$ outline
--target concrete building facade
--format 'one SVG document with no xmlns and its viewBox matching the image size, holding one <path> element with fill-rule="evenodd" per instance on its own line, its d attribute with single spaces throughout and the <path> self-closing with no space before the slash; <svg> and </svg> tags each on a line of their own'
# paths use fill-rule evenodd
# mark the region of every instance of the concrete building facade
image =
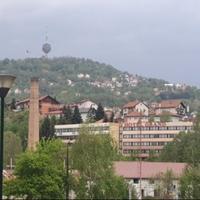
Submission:
<svg viewBox="0 0 200 200">
<path fill-rule="evenodd" d="M 110 134 L 117 146 L 119 146 L 119 124 L 117 123 L 91 123 L 89 124 L 71 124 L 59 125 L 55 125 L 55 135 L 59 138 L 63 140 L 63 142 L 68 143 L 74 143 L 77 138 L 79 135 L 82 129 L 86 128 L 87 131 L 92 134 Z"/>
<path fill-rule="evenodd" d="M 122 123 L 120 127 L 120 141 L 119 145 L 121 150 L 124 155 L 134 155 L 137 157 L 141 157 L 144 159 L 148 157 L 150 152 L 152 152 L 155 154 L 159 154 L 165 145 L 173 140 L 181 131 L 185 131 L 187 132 L 191 130 L 192 130 L 193 124 L 194 123 L 190 122 L 179 121 L 177 122 L 168 122 L 164 123 L 158 122 L 148 123 L 150 122 L 143 123 L 145 122 L 139 123 Z"/>
</svg>

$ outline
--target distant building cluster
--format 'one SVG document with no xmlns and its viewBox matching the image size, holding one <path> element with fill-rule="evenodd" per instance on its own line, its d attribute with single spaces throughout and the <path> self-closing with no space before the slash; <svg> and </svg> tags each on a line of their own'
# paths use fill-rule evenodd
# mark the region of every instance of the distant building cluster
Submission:
<svg viewBox="0 0 200 200">
<path fill-rule="evenodd" d="M 105 113 L 109 118 L 112 114 L 114 116 L 112 122 L 105 123 L 101 120 L 94 123 L 90 123 L 89 126 L 92 133 L 110 133 L 114 139 L 120 151 L 126 156 L 130 156 L 140 157 L 144 159 L 148 158 L 150 154 L 158 155 L 162 150 L 164 146 L 170 142 L 182 131 L 188 132 L 192 130 L 193 126 L 193 119 L 190 115 L 189 108 L 182 100 L 163 100 L 159 102 L 151 102 L 150 104 L 136 100 L 127 103 L 121 107 L 108 108 L 104 108 Z M 83 122 L 87 121 L 88 112 L 92 108 L 97 110 L 98 105 L 94 102 L 90 100 L 85 100 L 78 102 L 65 105 L 60 103 L 54 98 L 50 96 L 44 96 L 39 98 L 39 111 L 41 117 L 50 117 L 54 116 L 58 119 L 63 114 L 63 107 L 69 106 L 72 110 L 77 106 L 81 115 Z M 78 136 L 81 124 L 64 124 L 55 126 L 55 135 L 61 138 L 64 142 L 73 143 Z M 29 99 L 24 99 L 26 100 L 16 102 L 16 111 L 18 111 L 29 108 Z"/>
<path fill-rule="evenodd" d="M 64 143 L 73 144 L 76 140 L 83 129 L 87 130 L 91 134 L 101 134 L 103 135 L 110 134 L 116 146 L 124 156 L 132 156 L 139 159 L 141 161 L 122 161 L 114 162 L 114 169 L 116 174 L 125 178 L 129 186 L 129 198 L 131 198 L 131 190 L 135 188 L 137 196 L 141 199 L 145 197 L 155 197 L 159 191 L 157 190 L 162 175 L 169 172 L 174 174 L 172 182 L 172 186 L 170 189 L 170 195 L 177 200 L 179 197 L 179 182 L 178 180 L 186 167 L 186 163 L 172 163 L 148 162 L 144 161 L 151 156 L 158 156 L 165 145 L 173 141 L 176 136 L 182 131 L 187 132 L 192 131 L 194 118 L 191 116 L 189 108 L 182 100 L 164 100 L 157 102 L 153 102 L 149 103 L 136 100 L 127 103 L 121 107 L 103 108 L 107 121 L 106 122 L 102 119 L 88 123 L 88 115 L 91 110 L 98 110 L 98 105 L 94 102 L 88 99 L 79 102 L 68 104 L 62 104 L 57 100 L 49 95 L 38 98 L 37 104 L 34 104 L 34 96 L 31 94 L 32 99 L 25 99 L 21 101 L 17 101 L 14 106 L 12 105 L 13 111 L 18 112 L 33 108 L 33 104 L 38 106 L 40 118 L 53 117 L 53 116 L 60 120 L 64 115 L 64 108 L 68 107 L 73 111 L 78 108 L 82 119 L 85 124 L 64 124 L 54 125 L 55 136 L 61 139 Z M 31 123 L 34 113 L 33 116 L 29 116 L 29 132 L 35 125 Z M 13 178 L 8 171 L 5 171 L 4 176 L 6 179 Z M 87 74 L 81 74 L 78 78 L 87 78 Z M 29 137 L 30 142 L 35 137 Z M 32 87 L 32 94 L 34 94 L 34 87 Z M 111 81 L 116 82 L 115 77 Z"/>
</svg>

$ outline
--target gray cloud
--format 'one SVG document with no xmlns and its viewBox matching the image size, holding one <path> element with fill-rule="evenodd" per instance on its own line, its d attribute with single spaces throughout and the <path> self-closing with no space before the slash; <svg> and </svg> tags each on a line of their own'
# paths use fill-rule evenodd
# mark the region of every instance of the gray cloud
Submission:
<svg viewBox="0 0 200 200">
<path fill-rule="evenodd" d="M 163 78 L 173 82 L 184 82 L 200 86 L 199 72 L 200 50 L 200 12 L 200 1 L 196 0 L 111 0 L 24 0 L 13 1 L 12 0 L 7 0 L 0 3 L 0 41 L 1 45 L 0 52 L 0 59 L 7 57 L 14 58 L 21 58 L 26 57 L 26 49 L 30 50 L 30 56 L 39 57 L 42 55 L 41 46 L 44 41 L 46 26 L 48 30 L 49 40 L 51 42 L 53 49 L 49 56 L 64 56 L 66 55 L 91 58 L 103 62 L 112 64 L 119 69 L 130 72 L 152 77 Z"/>
</svg>

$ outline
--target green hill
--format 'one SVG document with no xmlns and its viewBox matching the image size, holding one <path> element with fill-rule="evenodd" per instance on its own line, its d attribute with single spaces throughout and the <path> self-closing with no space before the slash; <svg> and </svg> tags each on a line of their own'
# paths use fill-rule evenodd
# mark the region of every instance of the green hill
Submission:
<svg viewBox="0 0 200 200">
<path fill-rule="evenodd" d="M 107 106 L 121 105 L 126 102 L 133 99 L 138 99 L 148 101 L 152 101 L 170 98 L 181 98 L 191 102 L 197 106 L 200 98 L 200 92 L 198 88 L 187 86 L 172 87 L 165 86 L 166 82 L 167 81 L 150 78 L 146 78 L 136 75 L 132 75 L 126 72 L 122 72 L 114 68 L 113 66 L 93 61 L 89 59 L 68 57 L 62 57 L 53 59 L 39 58 L 31 58 L 15 60 L 3 59 L 5 60 L 0 61 L 0 73 L 9 73 L 17 76 L 16 82 L 10 93 L 8 100 L 14 97 L 17 99 L 21 99 L 28 96 L 28 92 L 30 85 L 30 78 L 36 76 L 40 78 L 40 89 L 41 95 L 50 95 L 57 98 L 60 102 L 67 103 L 77 101 L 84 99 L 90 99 L 96 102 L 101 102 Z"/>
</svg>

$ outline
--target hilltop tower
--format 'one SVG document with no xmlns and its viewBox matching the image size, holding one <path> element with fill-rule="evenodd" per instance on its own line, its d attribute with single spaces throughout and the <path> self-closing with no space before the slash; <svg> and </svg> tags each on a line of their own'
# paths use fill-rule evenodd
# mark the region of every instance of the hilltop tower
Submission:
<svg viewBox="0 0 200 200">
<path fill-rule="evenodd" d="M 48 41 L 48 38 L 47 33 L 46 31 L 45 42 L 42 46 L 42 50 L 45 54 L 46 59 L 48 56 L 48 54 L 51 50 L 51 45 Z"/>
<path fill-rule="evenodd" d="M 28 149 L 31 150 L 35 150 L 36 148 L 36 146 L 39 141 L 39 79 L 35 77 L 33 78 L 31 78 L 30 98 L 29 109 L 29 124 L 28 141 Z"/>
</svg>

